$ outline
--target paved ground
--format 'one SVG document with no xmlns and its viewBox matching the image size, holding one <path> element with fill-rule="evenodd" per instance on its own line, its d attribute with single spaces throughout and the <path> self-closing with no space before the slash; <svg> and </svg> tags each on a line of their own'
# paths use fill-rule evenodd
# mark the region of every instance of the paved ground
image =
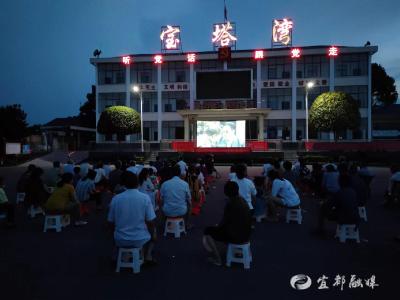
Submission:
<svg viewBox="0 0 400 300">
<path fill-rule="evenodd" d="M 324 240 L 311 235 L 316 219 L 316 202 L 310 199 L 303 199 L 304 219 L 303 225 L 287 224 L 282 221 L 276 224 L 265 223 L 257 224 L 252 237 L 253 264 L 248 272 L 237 266 L 231 268 L 211 266 L 206 261 L 206 254 L 201 245 L 202 232 L 205 226 L 217 223 L 221 216 L 224 204 L 222 189 L 228 167 L 218 167 L 223 177 L 214 184 L 201 215 L 192 219 L 196 227 L 180 240 L 160 237 L 156 252 L 159 266 L 142 270 L 140 274 L 134 275 L 128 272 L 116 274 L 109 258 L 112 246 L 111 236 L 105 230 L 105 212 L 89 215 L 89 225 L 83 228 L 68 227 L 61 233 L 42 233 L 43 217 L 29 220 L 23 207 L 19 207 L 17 217 L 18 227 L 13 230 L 0 229 L 0 287 L 1 299 L 191 299 L 331 299 L 337 297 L 344 299 L 381 299 L 385 296 L 397 295 L 397 282 L 399 266 L 400 244 L 393 241 L 393 236 L 400 233 L 399 211 L 388 211 L 381 208 L 382 195 L 389 173 L 387 169 L 375 169 L 378 175 L 374 182 L 372 199 L 368 204 L 368 222 L 361 225 L 361 244 L 351 243 L 342 244 L 332 238 Z M 374 290 L 367 287 L 349 290 L 348 284 L 351 273 L 365 279 L 375 274 L 378 285 Z M 290 288 L 289 281 L 294 274 L 308 274 L 313 281 L 311 288 L 303 292 Z M 0 175 L 7 177 L 9 196 L 14 199 L 13 184 L 23 168 L 0 168 Z M 332 286 L 334 277 L 338 274 L 347 276 L 343 291 Z M 318 290 L 316 280 L 323 275 L 328 276 L 329 290 Z M 249 176 L 259 175 L 261 168 L 252 167 Z M 329 228 L 333 235 L 335 225 L 330 223 Z"/>
</svg>

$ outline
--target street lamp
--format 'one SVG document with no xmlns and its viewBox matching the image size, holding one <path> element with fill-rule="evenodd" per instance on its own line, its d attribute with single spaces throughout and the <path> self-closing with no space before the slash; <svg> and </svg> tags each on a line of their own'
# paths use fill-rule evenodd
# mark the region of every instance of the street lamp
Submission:
<svg viewBox="0 0 400 300">
<path fill-rule="evenodd" d="M 139 94 L 140 98 L 140 110 L 141 128 L 141 148 L 142 154 L 144 151 L 143 132 L 143 103 L 142 92 L 139 87 L 140 86 L 134 85 L 133 88 L 133 92 Z"/>
<path fill-rule="evenodd" d="M 309 89 L 310 89 L 314 86 L 314 82 L 311 81 L 306 84 L 305 105 L 306 115 L 306 142 L 310 141 L 309 140 L 308 127 L 308 117 L 309 119 L 308 112 L 308 95 Z"/>
</svg>

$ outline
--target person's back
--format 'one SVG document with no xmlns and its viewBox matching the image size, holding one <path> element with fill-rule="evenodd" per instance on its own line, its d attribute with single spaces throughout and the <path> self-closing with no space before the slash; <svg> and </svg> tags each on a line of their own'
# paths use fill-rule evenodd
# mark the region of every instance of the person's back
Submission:
<svg viewBox="0 0 400 300">
<path fill-rule="evenodd" d="M 326 171 L 323 175 L 322 181 L 322 185 L 325 190 L 330 193 L 335 193 L 340 189 L 339 182 L 339 174 L 340 173 L 335 170 L 333 165 L 329 165 L 326 167 Z"/>
<path fill-rule="evenodd" d="M 62 211 L 67 207 L 68 203 L 74 201 L 75 197 L 75 190 L 72 184 L 65 184 L 61 187 L 57 187 L 54 191 L 50 196 L 45 205 L 45 208 L 49 211 Z"/>
<path fill-rule="evenodd" d="M 79 180 L 76 186 L 75 192 L 77 200 L 81 203 L 83 203 L 89 201 L 90 199 L 91 194 L 94 193 L 95 189 L 95 184 L 94 180 L 96 176 L 96 172 L 93 170 L 89 170 L 86 177 Z"/>
<path fill-rule="evenodd" d="M 276 197 L 280 197 L 283 201 L 284 205 L 288 207 L 294 207 L 298 205 L 300 205 L 300 200 L 299 196 L 295 190 L 293 186 L 288 180 L 278 178 L 273 181 L 271 195 Z"/>
<path fill-rule="evenodd" d="M 173 178 L 162 183 L 160 192 L 163 204 L 162 208 L 164 212 L 167 216 L 173 217 L 185 215 L 187 212 L 188 203 L 191 201 L 191 195 L 188 183 L 179 178 L 180 170 L 179 166 L 175 166 L 173 170 Z"/>
<path fill-rule="evenodd" d="M 255 197 L 257 193 L 256 189 L 253 182 L 250 179 L 246 178 L 247 174 L 247 169 L 245 165 L 238 165 L 236 168 L 236 176 L 237 177 L 230 181 L 233 181 L 237 183 L 239 187 L 239 195 L 247 202 L 250 209 L 253 209 L 252 201 L 252 197 Z"/>
<path fill-rule="evenodd" d="M 228 202 L 225 208 L 223 220 L 220 225 L 225 231 L 227 235 L 228 240 L 226 241 L 229 243 L 239 244 L 248 243 L 250 239 L 251 231 L 252 218 L 251 217 L 250 209 L 246 201 L 240 196 L 236 196 L 231 198 Z"/>
<path fill-rule="evenodd" d="M 73 168 L 74 170 L 74 163 L 73 165 L 72 161 L 68 161 L 65 165 L 64 163 L 63 169 L 63 173 L 69 173 L 74 174 Z"/>
<path fill-rule="evenodd" d="M 333 197 L 334 205 L 336 208 L 338 219 L 338 224 L 358 224 L 359 220 L 358 203 L 357 199 L 357 195 L 353 188 L 349 187 L 342 187 Z"/>
<path fill-rule="evenodd" d="M 147 229 L 145 221 L 155 218 L 154 210 L 149 197 L 146 194 L 142 193 L 137 189 L 129 189 L 115 196 L 114 196 L 111 202 L 109 215 L 115 223 L 115 231 L 114 236 L 116 240 L 123 241 L 135 241 L 149 239 L 150 235 Z"/>
</svg>

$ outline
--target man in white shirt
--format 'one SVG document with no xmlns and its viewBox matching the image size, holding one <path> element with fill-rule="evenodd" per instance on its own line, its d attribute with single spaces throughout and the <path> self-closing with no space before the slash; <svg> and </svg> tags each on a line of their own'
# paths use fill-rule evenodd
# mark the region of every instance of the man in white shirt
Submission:
<svg viewBox="0 0 400 300">
<path fill-rule="evenodd" d="M 184 178 L 186 177 L 187 169 L 188 169 L 187 164 L 183 161 L 183 157 L 182 156 L 179 158 L 179 162 L 178 160 L 177 165 L 179 165 L 181 173 L 180 174 L 181 177 Z"/>
<path fill-rule="evenodd" d="M 92 165 L 88 162 L 85 162 L 80 164 L 80 174 L 81 178 L 87 177 L 86 176 L 88 173 L 89 169 L 92 169 Z"/>
<path fill-rule="evenodd" d="M 269 221 L 277 221 L 278 219 L 276 214 L 277 210 L 277 206 L 286 207 L 296 207 L 300 205 L 300 199 L 292 184 L 287 180 L 281 177 L 280 176 L 279 172 L 275 170 L 271 170 L 268 174 L 269 179 L 272 184 L 271 194 L 268 198 L 268 203 Z"/>
<path fill-rule="evenodd" d="M 64 175 L 66 173 L 74 174 L 73 168 L 74 170 L 74 165 L 72 161 L 70 160 L 69 159 L 67 163 L 63 165 L 63 171 Z"/>
<path fill-rule="evenodd" d="M 273 165 L 271 164 L 269 160 L 264 162 L 266 163 L 263 166 L 262 176 L 266 177 L 267 176 L 269 171 L 273 169 Z"/>
<path fill-rule="evenodd" d="M 115 243 L 117 247 L 128 247 L 139 248 L 143 247 L 145 260 L 149 262 L 154 262 L 152 256 L 152 252 L 156 239 L 155 222 L 156 216 L 150 198 L 145 194 L 138 191 L 138 180 L 135 174 L 127 172 L 125 180 L 126 191 L 114 196 L 111 202 L 108 217 L 109 226 L 113 229 Z"/>
<path fill-rule="evenodd" d="M 125 170 L 130 172 L 137 175 L 137 171 L 136 162 L 134 161 L 130 161 L 129 166 L 129 167 Z"/>
<path fill-rule="evenodd" d="M 191 194 L 188 183 L 184 181 L 180 178 L 181 170 L 179 166 L 176 164 L 172 171 L 174 177 L 171 179 L 164 182 L 161 186 L 160 192 L 161 198 L 161 204 L 162 210 L 165 216 L 170 217 L 182 217 L 187 218 L 191 211 Z"/>
<path fill-rule="evenodd" d="M 237 183 L 239 187 L 239 195 L 246 201 L 248 205 L 250 210 L 253 210 L 253 207 L 252 202 L 254 197 L 256 196 L 257 192 L 254 184 L 250 179 L 246 178 L 247 174 L 247 168 L 245 165 L 241 164 L 236 166 L 236 177 L 231 180 Z"/>
</svg>

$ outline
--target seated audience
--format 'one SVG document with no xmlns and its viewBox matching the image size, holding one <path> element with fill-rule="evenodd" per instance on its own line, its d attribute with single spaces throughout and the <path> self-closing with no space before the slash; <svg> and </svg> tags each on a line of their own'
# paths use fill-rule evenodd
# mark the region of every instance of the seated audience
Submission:
<svg viewBox="0 0 400 300">
<path fill-rule="evenodd" d="M 188 172 L 188 167 L 186 163 L 184 162 L 183 157 L 184 156 L 180 156 L 178 161 L 177 164 L 180 168 L 181 172 L 181 178 L 185 178 L 186 176 L 187 170 Z"/>
<path fill-rule="evenodd" d="M 254 183 L 257 193 L 255 197 L 254 205 L 254 217 L 265 215 L 266 211 L 266 207 L 267 205 L 266 200 L 267 194 L 265 182 L 265 177 L 261 176 L 255 177 L 254 182 Z"/>
<path fill-rule="evenodd" d="M 296 187 L 296 183 L 297 179 L 296 173 L 292 170 L 292 164 L 290 161 L 286 161 L 283 163 L 283 167 L 284 171 L 282 175 L 283 178 L 287 180 L 295 187 Z"/>
<path fill-rule="evenodd" d="M 118 161 L 115 162 L 115 169 L 109 173 L 109 180 L 110 190 L 113 191 L 114 191 L 115 187 L 120 183 L 120 179 L 121 175 L 123 172 L 121 168 L 122 168 L 122 162 L 118 160 Z"/>
<path fill-rule="evenodd" d="M 101 161 L 99 161 L 96 167 L 95 171 L 97 174 L 95 179 L 95 183 L 99 183 L 102 180 L 107 178 L 106 175 L 106 173 L 103 167 L 104 167 L 103 162 Z"/>
<path fill-rule="evenodd" d="M 53 163 L 53 167 L 47 170 L 46 171 L 44 175 L 44 180 L 45 184 L 49 187 L 56 187 L 58 182 L 61 178 L 61 176 L 63 173 L 61 166 L 59 161 L 54 161 Z"/>
<path fill-rule="evenodd" d="M 267 205 L 268 203 L 268 221 L 278 221 L 277 212 L 277 207 L 288 207 L 286 208 L 296 207 L 300 205 L 300 198 L 293 186 L 289 181 L 285 179 L 275 170 L 271 170 L 268 174 L 268 177 L 271 184 L 271 194 L 268 198 Z"/>
<path fill-rule="evenodd" d="M 158 209 L 156 205 L 155 198 L 155 188 L 149 176 L 149 169 L 145 168 L 143 168 L 140 173 L 138 178 L 139 184 L 139 191 L 149 196 L 150 199 L 153 206 L 153 209 L 156 210 Z"/>
<path fill-rule="evenodd" d="M 26 204 L 29 205 L 33 205 L 36 209 L 36 207 L 41 206 L 46 202 L 49 196 L 48 190 L 42 180 L 43 170 L 43 169 L 38 167 L 33 170 L 29 179 L 27 183 L 25 199 Z"/>
<path fill-rule="evenodd" d="M 63 165 L 63 171 L 64 175 L 66 173 L 74 174 L 73 170 L 74 168 L 74 162 L 73 164 L 72 160 L 68 160 L 66 164 Z"/>
<path fill-rule="evenodd" d="M 56 188 L 47 201 L 45 205 L 46 213 L 53 214 L 70 214 L 74 221 L 75 226 L 80 226 L 85 225 L 88 223 L 80 220 L 80 209 L 79 204 L 76 200 L 75 194 L 75 190 L 72 184 L 73 182 L 73 175 L 68 172 L 63 174 L 61 179 L 58 183 Z"/>
<path fill-rule="evenodd" d="M 231 181 L 235 179 L 236 179 L 236 166 L 234 165 L 233 164 L 230 168 L 230 173 L 228 175 L 228 180 Z"/>
<path fill-rule="evenodd" d="M 351 186 L 351 177 L 347 174 L 341 174 L 339 178 L 339 182 L 340 188 L 338 192 L 330 196 L 327 201 L 324 201 L 321 205 L 318 223 L 318 233 L 324 233 L 324 224 L 326 218 L 331 221 L 335 221 L 339 224 L 359 224 L 359 216 L 358 207 L 359 205 L 356 192 L 354 190 Z"/>
<path fill-rule="evenodd" d="M 249 179 L 245 177 L 247 177 L 247 167 L 243 164 L 241 164 L 236 166 L 236 178 L 230 181 L 233 181 L 237 183 L 239 187 L 239 193 L 242 198 L 247 202 L 250 209 L 251 210 L 253 210 L 253 204 L 252 206 L 253 198 L 256 196 L 257 192 L 253 182 Z"/>
<path fill-rule="evenodd" d="M 161 200 L 161 204 L 162 210 L 165 216 L 170 217 L 182 217 L 187 218 L 191 211 L 191 194 L 188 183 L 184 181 L 180 178 L 181 170 L 179 166 L 175 165 L 172 169 L 172 178 L 162 183 L 160 191 Z"/>
<path fill-rule="evenodd" d="M 263 167 L 262 176 L 266 177 L 269 171 L 274 168 L 273 165 L 272 165 L 270 160 L 265 160 L 265 164 L 264 162 Z"/>
<path fill-rule="evenodd" d="M 154 262 L 152 253 L 156 239 L 156 231 L 155 222 L 156 216 L 150 198 L 145 194 L 138 191 L 138 177 L 130 171 L 125 174 L 125 185 L 127 190 L 113 197 L 110 205 L 110 209 L 108 215 L 108 221 L 111 228 L 114 232 L 114 239 L 116 247 L 132 248 L 139 248 L 143 247 L 144 253 L 144 258 L 146 262 Z"/>
<path fill-rule="evenodd" d="M 3 177 L 0 177 L 0 213 L 6 213 L 7 222 L 7 226 L 8 228 L 15 227 L 14 218 L 15 218 L 14 205 L 10 203 L 5 192 L 4 187 L 4 181 Z"/>
<path fill-rule="evenodd" d="M 207 227 L 204 232 L 203 243 L 206 250 L 211 253 L 214 257 L 211 258 L 211 262 L 218 266 L 222 266 L 222 260 L 216 242 L 239 244 L 244 244 L 249 242 L 251 233 L 251 226 L 252 222 L 250 210 L 248 204 L 243 198 L 239 196 L 239 187 L 237 183 L 233 181 L 228 181 L 225 185 L 224 192 L 228 199 L 221 222 L 217 226 Z"/>
<path fill-rule="evenodd" d="M 76 199 L 80 202 L 78 203 L 84 204 L 90 201 L 95 193 L 96 193 L 95 183 L 94 181 L 97 173 L 93 170 L 89 170 L 86 176 L 78 181 L 75 192 L 76 195 Z"/>
<path fill-rule="evenodd" d="M 73 175 L 73 185 L 75 188 L 78 182 L 81 178 L 80 173 L 80 168 L 79 166 L 75 166 L 73 170 L 74 174 Z"/>
<path fill-rule="evenodd" d="M 84 162 L 80 164 L 80 174 L 81 178 L 87 177 L 86 176 L 87 174 L 90 168 L 91 170 L 93 167 L 89 161 L 88 162 Z"/>
<path fill-rule="evenodd" d="M 17 193 L 25 193 L 26 191 L 27 184 L 32 173 L 32 172 L 36 167 L 35 165 L 31 164 L 30 164 L 25 172 L 22 174 L 17 183 L 17 188 L 16 186 Z"/>
<path fill-rule="evenodd" d="M 322 190 L 324 194 L 331 195 L 336 193 L 340 188 L 338 178 L 339 180 L 339 173 L 332 164 L 330 164 L 326 166 L 326 170 L 323 175 L 322 182 Z"/>
</svg>

